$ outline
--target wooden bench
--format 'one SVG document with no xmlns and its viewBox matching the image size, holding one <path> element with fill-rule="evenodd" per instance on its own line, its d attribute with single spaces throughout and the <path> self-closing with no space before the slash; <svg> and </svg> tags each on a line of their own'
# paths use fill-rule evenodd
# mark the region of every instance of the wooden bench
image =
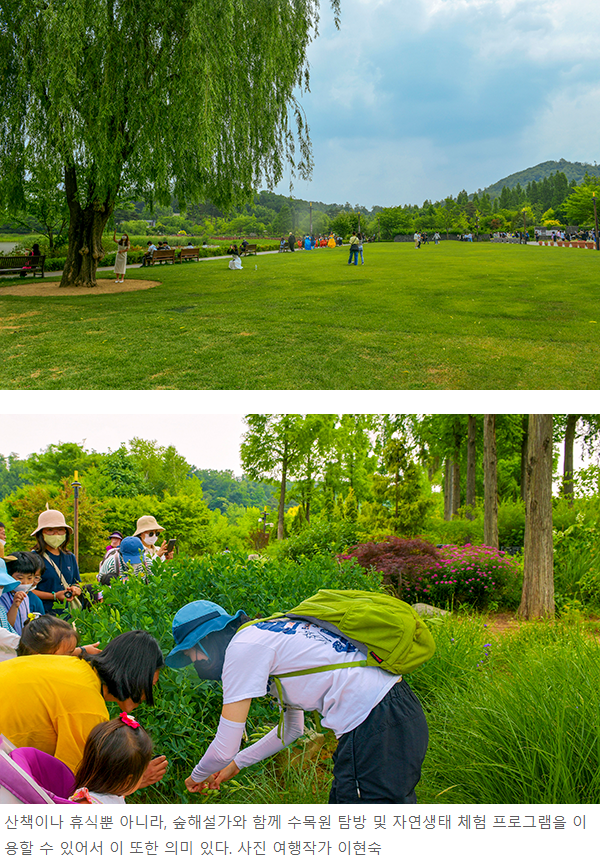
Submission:
<svg viewBox="0 0 600 863">
<path fill-rule="evenodd" d="M 180 262 L 183 262 L 185 260 L 192 260 L 194 259 L 199 261 L 199 248 L 183 247 L 182 246 L 180 256 Z"/>
<path fill-rule="evenodd" d="M 12 255 L 8 256 L 0 256 L 0 273 L 12 273 L 21 274 L 24 270 L 26 275 L 31 272 L 34 277 L 39 270 L 42 278 L 44 277 L 45 255 L 37 255 L 33 256 L 23 255 Z"/>
<path fill-rule="evenodd" d="M 148 264 L 153 265 L 156 263 L 170 262 L 174 264 L 175 262 L 175 255 L 176 253 L 174 249 L 155 250 L 151 260 Z"/>
<path fill-rule="evenodd" d="M 243 252 L 243 256 L 247 256 L 252 254 L 257 255 L 257 245 L 255 244 L 248 244 Z"/>
</svg>

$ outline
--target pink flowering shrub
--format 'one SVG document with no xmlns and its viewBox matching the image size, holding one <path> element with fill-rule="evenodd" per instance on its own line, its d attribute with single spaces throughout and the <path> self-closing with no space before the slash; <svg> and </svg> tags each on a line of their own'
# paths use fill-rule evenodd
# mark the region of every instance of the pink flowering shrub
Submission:
<svg viewBox="0 0 600 863">
<path fill-rule="evenodd" d="M 448 545 L 439 549 L 429 543 L 419 539 L 404 539 L 397 537 L 387 537 L 385 541 L 362 543 L 350 549 L 348 554 L 338 556 L 344 559 L 355 558 L 364 569 L 373 568 L 381 572 L 384 583 L 390 585 L 398 597 L 409 603 L 422 602 L 443 606 L 451 604 L 469 603 L 483 608 L 491 601 L 501 598 L 505 586 L 516 580 L 518 566 L 514 559 L 495 548 L 479 545 Z"/>
<path fill-rule="evenodd" d="M 427 578 L 420 582 L 424 600 L 434 604 L 460 603 L 465 602 L 482 607 L 501 596 L 503 587 L 516 577 L 517 565 L 513 558 L 495 548 L 481 545 L 477 546 L 470 545 L 460 546 L 451 545 L 441 548 L 439 562 L 428 574 Z"/>
</svg>

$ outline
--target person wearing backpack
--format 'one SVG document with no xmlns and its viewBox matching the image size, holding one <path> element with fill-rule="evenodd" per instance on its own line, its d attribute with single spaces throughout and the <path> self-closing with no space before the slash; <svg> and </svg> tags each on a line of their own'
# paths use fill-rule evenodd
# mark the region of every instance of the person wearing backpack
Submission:
<svg viewBox="0 0 600 863">
<path fill-rule="evenodd" d="M 427 722 L 420 703 L 402 676 L 368 664 L 382 661 L 372 650 L 367 657 L 350 639 L 305 619 L 286 616 L 250 622 L 241 609 L 232 616 L 214 602 L 199 600 L 180 608 L 172 622 L 175 646 L 166 659 L 167 665 L 178 670 L 192 663 L 200 679 L 221 680 L 223 689 L 223 708 L 216 736 L 184 784 L 191 793 L 218 788 L 243 768 L 271 756 L 300 737 L 304 731 L 304 711 L 319 711 L 323 726 L 332 730 L 338 739 L 329 803 L 416 803 L 415 788 L 419 780 L 428 742 Z M 239 751 L 252 698 L 272 694 L 280 704 L 281 716 L 279 725 L 254 744 Z"/>
</svg>

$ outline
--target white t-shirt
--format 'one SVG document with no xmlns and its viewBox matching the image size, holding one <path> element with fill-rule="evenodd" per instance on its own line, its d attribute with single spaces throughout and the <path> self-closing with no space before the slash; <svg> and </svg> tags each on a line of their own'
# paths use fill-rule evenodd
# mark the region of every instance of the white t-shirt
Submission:
<svg viewBox="0 0 600 863">
<path fill-rule="evenodd" d="M 266 695 L 278 696 L 275 683 L 269 676 L 299 670 L 362 660 L 365 656 L 345 639 L 305 621 L 294 621 L 286 618 L 258 623 L 243 629 L 234 636 L 227 649 L 222 674 L 223 704 Z M 285 704 L 296 709 L 319 712 L 324 726 L 332 729 L 337 737 L 357 727 L 401 678 L 375 667 L 352 667 L 281 679 Z"/>
</svg>

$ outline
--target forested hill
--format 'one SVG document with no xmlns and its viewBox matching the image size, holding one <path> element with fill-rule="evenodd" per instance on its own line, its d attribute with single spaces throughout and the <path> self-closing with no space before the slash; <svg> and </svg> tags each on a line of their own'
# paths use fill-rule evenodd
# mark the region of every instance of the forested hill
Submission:
<svg viewBox="0 0 600 863">
<path fill-rule="evenodd" d="M 600 165 L 593 165 L 588 163 L 572 162 L 562 159 L 558 161 L 547 161 L 508 176 L 487 187 L 484 191 L 492 197 L 499 196 L 504 186 L 513 189 L 519 184 L 524 188 L 532 181 L 538 182 L 554 174 L 558 171 L 564 173 L 568 181 L 574 180 L 579 185 L 587 174 L 600 177 Z"/>
</svg>

